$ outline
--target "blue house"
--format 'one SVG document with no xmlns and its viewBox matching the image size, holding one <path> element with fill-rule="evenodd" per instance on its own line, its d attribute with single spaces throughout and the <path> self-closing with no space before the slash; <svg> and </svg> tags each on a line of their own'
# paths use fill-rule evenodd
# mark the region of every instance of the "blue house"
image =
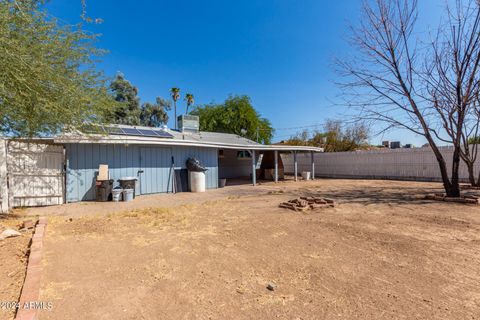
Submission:
<svg viewBox="0 0 480 320">
<path fill-rule="evenodd" d="M 23 206 L 47 205 L 90 200 L 95 200 L 95 185 L 100 164 L 108 165 L 110 179 L 114 180 L 114 188 L 120 179 L 128 177 L 137 179 L 135 194 L 140 195 L 171 192 L 173 187 L 173 177 L 185 170 L 187 158 L 197 158 L 206 169 L 206 189 L 214 189 L 219 187 L 219 179 L 229 179 L 247 176 L 255 186 L 257 179 L 257 174 L 263 155 L 267 152 L 274 154 L 275 164 L 270 175 L 274 180 L 278 180 L 280 171 L 279 164 L 280 153 L 311 153 L 311 172 L 315 170 L 313 153 L 324 151 L 320 148 L 304 146 L 264 145 L 234 134 L 203 132 L 198 130 L 198 118 L 193 116 L 182 116 L 178 130 L 134 126 L 116 125 L 99 127 L 88 133 L 76 132 L 43 139 L 14 141 L 2 140 L 0 155 L 5 154 L 10 164 L 0 171 L 7 173 L 12 170 L 21 170 L 13 174 L 8 184 L 8 191 L 2 184 L 8 180 L 0 174 L 0 189 L 6 199 L 2 199 L 2 209 Z M 21 174 L 22 168 L 26 168 L 38 174 Z M 28 193 L 25 186 L 29 186 Z"/>
</svg>

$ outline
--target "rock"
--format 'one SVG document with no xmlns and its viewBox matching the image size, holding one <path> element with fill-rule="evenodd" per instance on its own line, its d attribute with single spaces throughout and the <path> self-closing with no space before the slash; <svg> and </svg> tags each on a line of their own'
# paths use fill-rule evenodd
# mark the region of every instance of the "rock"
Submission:
<svg viewBox="0 0 480 320">
<path fill-rule="evenodd" d="M 271 291 L 274 291 L 277 287 L 277 285 L 273 283 L 269 282 L 271 283 L 268 283 L 266 288 Z"/>
<path fill-rule="evenodd" d="M 26 220 L 22 222 L 21 228 L 24 229 L 28 230 L 29 229 L 33 229 L 35 226 L 35 222 L 31 220 Z"/>
<path fill-rule="evenodd" d="M 478 201 L 478 199 L 465 198 L 464 201 L 465 199 L 465 203 L 470 204 L 476 204 L 480 203 Z"/>
<path fill-rule="evenodd" d="M 21 234 L 21 233 L 15 230 L 11 229 L 5 229 L 0 235 L 0 239 L 2 240 L 6 238 L 20 236 Z"/>
</svg>

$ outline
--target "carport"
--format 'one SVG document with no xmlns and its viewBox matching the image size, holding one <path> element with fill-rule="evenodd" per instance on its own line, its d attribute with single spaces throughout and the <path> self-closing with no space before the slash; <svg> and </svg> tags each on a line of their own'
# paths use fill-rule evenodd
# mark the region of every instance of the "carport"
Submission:
<svg viewBox="0 0 480 320">
<path fill-rule="evenodd" d="M 269 151 L 273 151 L 274 157 L 274 162 L 273 181 L 278 182 L 279 180 L 279 165 L 280 153 L 292 153 L 294 160 L 294 180 L 297 181 L 298 179 L 298 160 L 297 153 L 310 153 L 310 166 L 311 176 L 313 180 L 315 177 L 315 153 L 323 152 L 322 148 L 313 147 L 305 146 L 287 146 L 265 145 L 261 145 L 251 149 L 248 151 L 252 154 L 251 159 L 251 171 L 252 183 L 254 187 L 257 183 L 257 174 L 258 158 L 256 155 L 262 152 Z"/>
<path fill-rule="evenodd" d="M 323 152 L 322 148 L 303 146 L 265 145 L 253 143 L 249 145 L 224 145 L 218 149 L 218 171 L 219 179 L 228 179 L 228 185 L 237 184 L 250 183 L 255 186 L 260 179 L 278 182 L 283 176 L 281 154 L 292 154 L 294 161 L 294 180 L 297 181 L 299 173 L 298 170 L 299 164 L 297 155 L 302 154 L 309 154 L 311 176 L 314 177 L 315 169 L 315 153 Z"/>
</svg>

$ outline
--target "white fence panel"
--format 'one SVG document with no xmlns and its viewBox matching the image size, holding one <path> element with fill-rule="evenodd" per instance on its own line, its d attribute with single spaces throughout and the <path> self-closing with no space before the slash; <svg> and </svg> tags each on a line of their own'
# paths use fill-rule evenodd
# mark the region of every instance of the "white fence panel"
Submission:
<svg viewBox="0 0 480 320">
<path fill-rule="evenodd" d="M 41 206 L 61 204 L 64 203 L 64 151 L 62 146 L 47 144 L 13 141 L 9 141 L 7 149 L 7 159 L 9 190 L 9 208 L 16 207 Z"/>
<path fill-rule="evenodd" d="M 388 179 L 431 181 L 440 181 L 441 177 L 438 164 L 431 148 L 414 148 L 412 149 L 393 149 L 364 151 L 329 153 L 317 153 L 315 156 L 315 176 L 320 177 L 343 178 Z M 310 171 L 310 154 L 298 154 L 298 162 L 299 172 L 304 171 Z M 293 155 L 289 154 L 283 154 L 282 157 L 286 173 L 293 174 Z M 453 148 L 449 147 L 442 147 L 441 151 L 447 163 L 447 167 L 450 171 L 452 163 Z M 468 182 L 468 172 L 465 164 L 461 161 L 460 168 L 460 177 L 461 181 Z M 476 164 L 476 173 L 480 168 L 480 158 Z"/>
</svg>

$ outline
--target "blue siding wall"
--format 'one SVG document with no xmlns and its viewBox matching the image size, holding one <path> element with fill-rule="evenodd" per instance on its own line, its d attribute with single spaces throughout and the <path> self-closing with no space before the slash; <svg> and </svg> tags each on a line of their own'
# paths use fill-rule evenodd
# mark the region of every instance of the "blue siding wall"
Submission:
<svg viewBox="0 0 480 320">
<path fill-rule="evenodd" d="M 196 157 L 207 168 L 206 179 L 207 189 L 218 188 L 218 164 L 217 149 L 207 148 L 181 147 L 174 146 L 170 147 L 164 147 L 144 145 L 94 144 L 66 144 L 67 160 L 67 202 L 71 202 L 95 199 L 95 181 L 98 170 L 99 164 L 109 164 L 110 178 L 114 180 L 114 186 L 118 185 L 117 179 L 127 176 L 137 176 L 140 169 L 144 171 L 140 176 L 141 181 L 137 189 L 137 193 L 149 193 L 166 192 L 171 190 L 170 180 L 171 168 L 171 156 L 174 156 L 176 169 L 186 168 L 186 160 L 190 157 Z"/>
</svg>

